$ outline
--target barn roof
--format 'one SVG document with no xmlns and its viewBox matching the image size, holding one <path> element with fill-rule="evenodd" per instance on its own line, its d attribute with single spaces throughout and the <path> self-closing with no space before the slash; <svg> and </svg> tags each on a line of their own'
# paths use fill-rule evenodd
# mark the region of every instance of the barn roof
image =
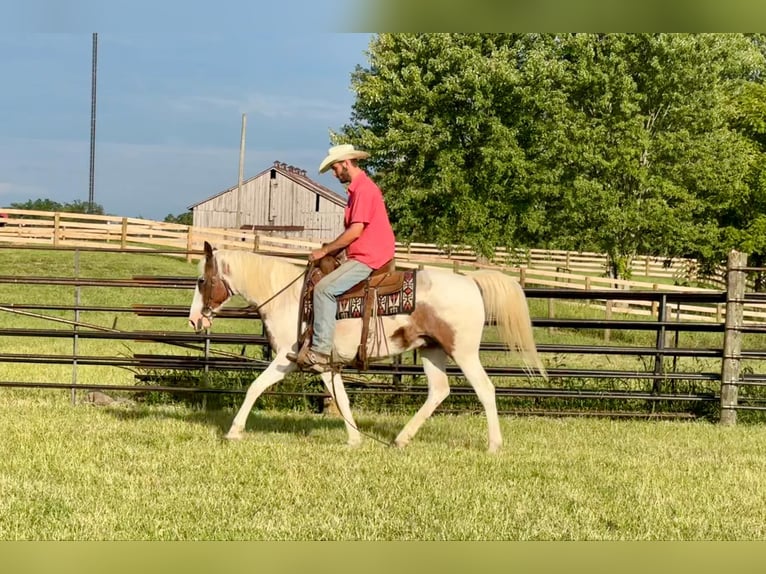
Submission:
<svg viewBox="0 0 766 574">
<path fill-rule="evenodd" d="M 273 169 L 279 173 L 310 191 L 316 193 L 322 197 L 342 207 L 346 205 L 346 200 L 342 197 L 332 190 L 312 180 L 306 175 L 306 171 L 279 161 L 274 161 L 273 164 L 256 175 L 243 181 L 243 185 L 265 175 Z M 233 191 L 238 188 L 238 184 L 213 195 L 190 206 L 189 210 L 222 195 Z"/>
</svg>

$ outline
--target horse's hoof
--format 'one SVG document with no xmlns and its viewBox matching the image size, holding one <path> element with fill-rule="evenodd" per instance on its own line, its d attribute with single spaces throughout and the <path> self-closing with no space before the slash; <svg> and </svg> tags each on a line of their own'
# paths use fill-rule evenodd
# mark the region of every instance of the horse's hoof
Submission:
<svg viewBox="0 0 766 574">
<path fill-rule="evenodd" d="M 224 437 L 225 439 L 233 441 L 240 440 L 244 438 L 244 434 L 242 430 L 238 429 L 230 429 Z"/>
<path fill-rule="evenodd" d="M 408 440 L 402 440 L 398 439 L 394 441 L 393 446 L 397 448 L 402 449 L 408 446 L 409 442 Z"/>
<path fill-rule="evenodd" d="M 488 446 L 487 452 L 490 454 L 497 454 L 499 453 L 501 449 L 501 445 L 499 444 L 492 444 Z"/>
</svg>

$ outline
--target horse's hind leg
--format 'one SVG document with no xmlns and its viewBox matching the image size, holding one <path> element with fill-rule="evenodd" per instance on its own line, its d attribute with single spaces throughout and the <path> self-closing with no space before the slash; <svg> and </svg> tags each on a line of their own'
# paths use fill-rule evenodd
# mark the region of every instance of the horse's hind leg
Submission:
<svg viewBox="0 0 766 574">
<path fill-rule="evenodd" d="M 478 352 L 453 357 L 456 362 L 474 389 L 485 410 L 488 427 L 488 451 L 493 453 L 498 451 L 502 445 L 502 440 L 496 402 L 495 388 L 485 371 L 479 359 Z"/>
<path fill-rule="evenodd" d="M 421 354 L 423 366 L 428 382 L 428 395 L 426 401 L 398 435 L 395 440 L 395 445 L 399 447 L 405 447 L 415 435 L 424 422 L 431 416 L 434 411 L 443 401 L 448 396 L 450 391 L 446 371 L 447 356 L 443 349 L 435 347 L 421 349 Z"/>
<path fill-rule="evenodd" d="M 359 445 L 361 441 L 361 435 L 354 421 L 350 406 L 350 403 L 343 382 L 341 375 L 338 373 L 323 372 L 321 377 L 328 391 L 335 402 L 338 409 L 344 421 L 348 437 L 347 442 L 348 445 L 354 447 Z"/>
</svg>

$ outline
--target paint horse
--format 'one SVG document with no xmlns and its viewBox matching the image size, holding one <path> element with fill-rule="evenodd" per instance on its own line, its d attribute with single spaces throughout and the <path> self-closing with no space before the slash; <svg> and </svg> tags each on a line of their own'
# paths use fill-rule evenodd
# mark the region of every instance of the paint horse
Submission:
<svg viewBox="0 0 766 574">
<path fill-rule="evenodd" d="M 429 388 L 426 401 L 395 438 L 394 445 L 405 447 L 450 392 L 446 367 L 449 357 L 457 364 L 475 391 L 485 411 L 488 428 L 488 451 L 497 452 L 502 442 L 494 388 L 480 361 L 479 351 L 485 320 L 495 322 L 506 347 L 519 353 L 527 373 L 547 376 L 536 349 L 526 298 L 518 281 L 498 271 L 482 270 L 463 275 L 444 270 L 418 270 L 415 279 L 415 302 L 411 313 L 377 317 L 383 343 L 367 349 L 370 360 L 381 359 L 418 348 Z M 255 402 L 262 393 L 298 367 L 286 357 L 288 352 L 298 352 L 299 315 L 302 289 L 301 267 L 280 259 L 241 250 L 215 249 L 205 241 L 204 248 L 205 258 L 199 265 L 200 272 L 189 313 L 189 323 L 198 332 L 211 326 L 214 314 L 234 295 L 240 295 L 251 304 L 257 306 L 276 357 L 251 384 L 226 436 L 229 440 L 243 438 L 247 419 Z M 349 446 L 359 445 L 361 437 L 354 421 L 341 375 L 337 370 L 320 374 L 345 423 Z M 333 356 L 349 362 L 355 357 L 361 340 L 362 319 L 351 318 L 337 320 Z"/>
</svg>

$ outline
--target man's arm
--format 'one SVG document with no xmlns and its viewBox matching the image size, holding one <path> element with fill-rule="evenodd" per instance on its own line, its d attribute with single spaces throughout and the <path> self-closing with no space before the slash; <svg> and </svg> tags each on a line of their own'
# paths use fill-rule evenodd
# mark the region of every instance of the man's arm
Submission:
<svg viewBox="0 0 766 574">
<path fill-rule="evenodd" d="M 327 255 L 341 250 L 349 245 L 361 235 L 364 229 L 364 224 L 360 222 L 354 222 L 345 231 L 334 240 L 317 249 L 312 251 L 309 256 L 309 261 L 317 261 Z"/>
</svg>

